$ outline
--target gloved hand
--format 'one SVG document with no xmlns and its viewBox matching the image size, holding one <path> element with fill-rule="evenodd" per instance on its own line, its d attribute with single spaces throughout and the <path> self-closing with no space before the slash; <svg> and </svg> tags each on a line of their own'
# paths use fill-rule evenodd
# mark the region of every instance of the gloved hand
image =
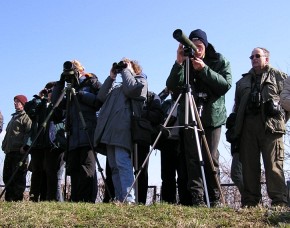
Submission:
<svg viewBox="0 0 290 228">
<path fill-rule="evenodd" d="M 226 128 L 229 129 L 230 129 L 235 126 L 235 123 L 237 114 L 235 113 L 231 113 L 227 119 L 226 122 Z"/>
<path fill-rule="evenodd" d="M 30 146 L 28 145 L 26 145 L 20 148 L 20 153 L 23 154 L 24 154 L 29 150 Z"/>
<path fill-rule="evenodd" d="M 65 82 L 66 76 L 63 72 L 60 76 L 60 80 L 58 81 Z"/>
</svg>

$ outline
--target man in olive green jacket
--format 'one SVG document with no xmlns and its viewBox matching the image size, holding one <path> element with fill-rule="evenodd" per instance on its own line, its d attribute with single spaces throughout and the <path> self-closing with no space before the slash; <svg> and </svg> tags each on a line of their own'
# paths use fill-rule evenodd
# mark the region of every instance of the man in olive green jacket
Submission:
<svg viewBox="0 0 290 228">
<path fill-rule="evenodd" d="M 230 64 L 221 54 L 217 53 L 212 45 L 208 43 L 206 33 L 199 29 L 191 32 L 189 38 L 197 48 L 193 56 L 189 56 L 190 60 L 188 84 L 190 84 L 197 107 L 200 111 L 201 121 L 205 131 L 205 134 L 215 169 L 219 174 L 219 156 L 218 147 L 221 131 L 221 127 L 226 121 L 225 94 L 231 87 L 232 80 Z M 204 205 L 204 184 L 202 179 L 200 159 L 198 153 L 193 129 L 183 129 L 180 131 L 181 141 L 181 149 L 185 152 L 188 174 L 188 187 L 192 195 L 192 200 L 194 205 Z M 183 45 L 180 44 L 177 51 L 177 59 L 173 66 L 166 83 L 169 90 L 173 91 L 174 94 L 178 94 L 186 83 L 185 62 L 185 55 Z M 217 182 L 207 154 L 203 144 L 202 147 L 202 153 L 205 164 L 205 173 L 210 203 L 212 207 L 219 202 L 220 194 Z M 180 102 L 180 123 L 184 125 L 185 111 L 184 95 Z M 192 122 L 190 118 L 188 122 Z"/>
<path fill-rule="evenodd" d="M 283 88 L 283 83 L 287 75 L 279 70 L 272 68 L 269 64 L 269 52 L 266 48 L 254 48 L 250 57 L 252 65 L 252 69 L 247 73 L 242 75 L 243 77 L 236 83 L 235 102 L 234 112 L 237 114 L 234 130 L 234 138 L 239 140 L 239 145 L 240 160 L 242 164 L 242 170 L 244 186 L 243 206 L 256 206 L 262 201 L 260 178 L 261 180 L 261 169 L 260 158 L 262 154 L 265 171 L 266 182 L 268 195 L 272 201 L 272 205 L 286 205 L 287 201 L 287 197 L 284 173 L 283 171 L 284 151 L 283 135 L 286 131 L 286 114 L 280 105 L 280 94 Z"/>
</svg>

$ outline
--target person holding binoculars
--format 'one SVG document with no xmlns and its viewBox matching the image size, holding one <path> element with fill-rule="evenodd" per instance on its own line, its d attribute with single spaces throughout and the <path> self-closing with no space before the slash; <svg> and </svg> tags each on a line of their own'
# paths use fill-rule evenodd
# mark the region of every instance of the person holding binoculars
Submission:
<svg viewBox="0 0 290 228">
<path fill-rule="evenodd" d="M 110 71 L 110 74 L 104 82 L 98 94 L 98 98 L 103 104 L 98 117 L 98 123 L 95 130 L 94 140 L 94 144 L 98 150 L 103 145 L 105 149 L 109 165 L 111 169 L 116 200 L 120 202 L 126 201 L 127 204 L 135 203 L 135 194 L 133 188 L 129 193 L 130 186 L 134 183 L 133 167 L 131 159 L 131 153 L 133 150 L 133 141 L 131 135 L 131 117 L 134 109 L 135 114 L 140 115 L 147 93 L 147 81 L 142 73 L 142 69 L 138 62 L 126 58 L 120 63 L 113 65 Z M 115 81 L 118 73 L 119 73 L 123 82 L 119 85 L 115 85 Z"/>
</svg>

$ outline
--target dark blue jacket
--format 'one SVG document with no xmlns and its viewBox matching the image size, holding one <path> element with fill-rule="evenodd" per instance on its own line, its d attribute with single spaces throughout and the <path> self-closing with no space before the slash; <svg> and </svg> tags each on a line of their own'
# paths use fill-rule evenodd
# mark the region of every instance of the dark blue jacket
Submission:
<svg viewBox="0 0 290 228">
<path fill-rule="evenodd" d="M 74 88 L 70 89 L 69 90 L 67 86 L 65 93 L 72 94 L 75 90 L 76 96 L 71 95 L 71 99 L 68 103 L 66 97 L 62 100 L 60 106 L 66 110 L 66 124 L 68 125 L 69 133 L 69 150 L 75 149 L 79 147 L 90 146 L 90 139 L 92 143 L 93 141 L 94 132 L 97 122 L 97 118 L 96 113 L 100 108 L 102 104 L 97 98 L 97 95 L 101 84 L 95 76 L 85 76 L 86 78 L 78 85 Z M 65 82 L 63 81 L 58 81 L 55 86 L 52 93 L 52 103 L 56 103 L 60 97 L 64 88 Z M 82 115 L 86 126 L 86 129 L 85 129 L 81 119 Z M 79 102 L 79 110 L 77 105 Z"/>
</svg>

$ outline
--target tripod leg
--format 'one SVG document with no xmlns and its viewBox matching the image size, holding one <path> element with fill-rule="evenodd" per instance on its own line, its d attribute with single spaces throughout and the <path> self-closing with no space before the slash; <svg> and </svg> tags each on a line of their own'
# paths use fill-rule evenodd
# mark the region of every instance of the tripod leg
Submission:
<svg viewBox="0 0 290 228">
<path fill-rule="evenodd" d="M 133 165 L 134 167 L 135 171 L 134 173 L 136 178 L 136 174 L 137 174 L 139 169 L 138 164 L 138 145 L 136 142 L 134 145 L 134 150 L 132 156 L 133 154 L 132 158 L 134 162 L 133 161 Z M 139 199 L 138 195 L 139 191 L 139 185 L 138 180 L 136 180 L 135 189 L 135 199 L 136 203 L 139 203 Z"/>
<path fill-rule="evenodd" d="M 197 147 L 197 150 L 199 158 L 201 170 L 202 177 L 203 181 L 204 189 L 207 205 L 209 208 L 210 206 L 210 205 L 208 193 L 207 184 L 205 176 L 204 167 L 204 162 L 202 156 L 200 143 L 199 139 L 199 135 L 197 129 L 196 122 L 195 113 L 193 109 L 194 103 L 192 95 L 191 96 L 190 92 L 187 92 L 186 95 L 186 100 L 189 102 L 192 119 L 194 123 L 193 129 L 194 131 L 195 139 Z M 187 106 L 188 102 L 186 105 Z"/>
<path fill-rule="evenodd" d="M 202 126 L 201 120 L 199 115 L 198 112 L 193 96 L 191 94 L 191 99 L 193 103 L 192 107 L 193 107 L 197 122 L 199 130 L 201 131 L 202 141 L 206 151 L 207 155 L 207 156 L 209 160 L 213 175 L 214 175 L 215 179 L 216 182 L 220 193 L 220 196 L 222 204 L 225 204 L 224 196 L 221 188 L 220 181 L 218 177 L 218 175 L 214 165 L 210 151 L 205 135 L 204 130 Z"/>
<path fill-rule="evenodd" d="M 145 168 L 150 156 L 152 152 L 155 148 L 163 132 L 163 129 L 166 129 L 166 127 L 169 121 L 172 114 L 177 107 L 179 101 L 182 95 L 181 93 L 180 93 L 173 106 L 169 114 L 164 123 L 161 127 L 161 129 L 154 142 L 150 149 L 150 150 L 144 161 L 139 169 L 134 181 L 129 190 L 123 201 L 124 202 L 126 202 L 126 200 L 129 194 L 133 188 L 137 181 L 140 174 L 144 168 Z M 136 191 L 137 193 L 137 190 Z"/>
<path fill-rule="evenodd" d="M 86 123 L 83 116 L 78 99 L 77 98 L 74 88 L 71 88 L 71 93 L 73 97 L 73 99 L 77 108 L 80 119 L 84 130 L 85 130 L 88 140 L 90 148 L 95 152 L 95 158 L 97 165 L 99 173 L 100 171 L 101 176 L 106 188 L 107 188 L 109 196 L 112 199 L 108 186 L 107 186 L 105 177 L 103 173 L 103 168 L 101 166 L 99 161 L 97 157 L 97 153 L 95 151 L 91 140 L 90 137 L 89 132 L 88 134 Z"/>
<path fill-rule="evenodd" d="M 64 201 L 68 200 L 67 191 L 67 171 L 65 167 L 64 181 L 64 185 L 63 196 Z"/>
<path fill-rule="evenodd" d="M 0 200 L 4 194 L 13 181 L 19 170 L 24 164 L 25 166 L 25 162 L 28 156 L 29 149 L 28 152 L 25 153 L 22 158 L 18 163 L 13 172 L 10 178 L 5 185 L 5 186 L 0 195 Z"/>
</svg>

